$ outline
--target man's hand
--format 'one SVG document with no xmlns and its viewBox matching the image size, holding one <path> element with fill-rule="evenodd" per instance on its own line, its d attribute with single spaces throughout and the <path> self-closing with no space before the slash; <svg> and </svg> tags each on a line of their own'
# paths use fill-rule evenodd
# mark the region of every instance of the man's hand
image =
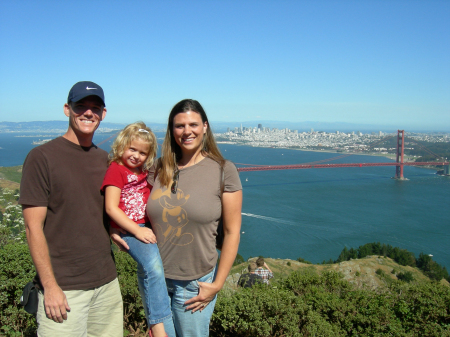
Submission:
<svg viewBox="0 0 450 337">
<path fill-rule="evenodd" d="M 58 323 L 62 323 L 63 320 L 67 320 L 67 311 L 71 310 L 68 304 L 66 297 L 64 293 L 58 285 L 56 285 L 49 287 L 44 288 L 44 305 L 47 318 L 51 319 Z"/>
<path fill-rule="evenodd" d="M 119 249 L 121 251 L 127 252 L 129 249 L 129 247 L 125 241 L 120 237 L 120 233 L 126 233 L 126 231 L 125 230 L 116 228 L 110 227 L 109 234 L 110 232 L 110 237 L 113 242 Z"/>
</svg>

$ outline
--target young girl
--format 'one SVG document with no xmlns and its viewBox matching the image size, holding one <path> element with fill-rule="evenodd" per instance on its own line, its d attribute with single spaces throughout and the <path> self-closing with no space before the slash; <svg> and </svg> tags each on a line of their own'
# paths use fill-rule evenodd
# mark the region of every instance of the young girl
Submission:
<svg viewBox="0 0 450 337">
<path fill-rule="evenodd" d="M 102 189 L 105 193 L 105 209 L 111 220 L 111 226 L 127 232 L 121 236 L 129 246 L 128 252 L 138 264 L 137 272 L 139 288 L 143 303 L 148 324 L 154 337 L 166 336 L 163 321 L 172 321 L 172 315 L 164 275 L 163 267 L 155 236 L 150 228 L 150 223 L 146 214 L 146 206 L 151 188 L 147 181 L 148 169 L 152 166 L 157 150 L 156 138 L 152 131 L 142 121 L 126 126 L 119 134 L 113 144 L 109 157 L 109 166 L 102 185 Z"/>
</svg>

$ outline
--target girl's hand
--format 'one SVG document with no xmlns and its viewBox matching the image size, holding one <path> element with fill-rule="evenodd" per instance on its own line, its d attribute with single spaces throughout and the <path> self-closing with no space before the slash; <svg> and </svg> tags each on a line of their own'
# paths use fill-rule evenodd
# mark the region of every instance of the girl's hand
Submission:
<svg viewBox="0 0 450 337">
<path fill-rule="evenodd" d="M 214 299 L 215 295 L 221 290 L 214 283 L 198 282 L 199 286 L 199 294 L 184 303 L 186 305 L 188 305 L 185 310 L 192 310 L 192 312 L 199 310 L 201 311 Z"/>
<path fill-rule="evenodd" d="M 150 243 L 154 244 L 158 241 L 156 241 L 156 237 L 152 230 L 150 228 L 144 227 L 139 227 L 135 234 L 135 237 L 141 241 L 147 244 Z"/>
</svg>

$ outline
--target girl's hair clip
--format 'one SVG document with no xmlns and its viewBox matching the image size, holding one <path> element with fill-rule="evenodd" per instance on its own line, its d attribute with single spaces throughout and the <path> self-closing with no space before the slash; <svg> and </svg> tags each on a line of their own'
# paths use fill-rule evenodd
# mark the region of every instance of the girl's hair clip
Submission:
<svg viewBox="0 0 450 337">
<path fill-rule="evenodd" d="M 141 132 L 148 133 L 150 132 L 144 129 L 139 129 L 138 131 Z"/>
</svg>

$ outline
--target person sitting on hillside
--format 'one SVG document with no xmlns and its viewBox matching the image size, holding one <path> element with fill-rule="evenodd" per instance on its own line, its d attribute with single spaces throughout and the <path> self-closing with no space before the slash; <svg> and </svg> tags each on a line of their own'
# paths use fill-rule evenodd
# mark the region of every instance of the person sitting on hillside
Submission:
<svg viewBox="0 0 450 337">
<path fill-rule="evenodd" d="M 264 283 L 269 284 L 269 279 L 272 278 L 273 278 L 273 273 L 265 262 L 263 257 L 261 257 L 256 260 L 257 269 L 255 271 L 256 274 L 260 276 L 263 280 Z"/>
<path fill-rule="evenodd" d="M 263 283 L 263 282 L 262 278 L 258 275 L 254 273 L 257 267 L 256 263 L 252 262 L 248 265 L 248 273 L 242 274 L 240 278 L 239 277 L 238 285 L 239 287 L 248 288 L 252 287 L 254 284 L 259 283 Z"/>
</svg>

